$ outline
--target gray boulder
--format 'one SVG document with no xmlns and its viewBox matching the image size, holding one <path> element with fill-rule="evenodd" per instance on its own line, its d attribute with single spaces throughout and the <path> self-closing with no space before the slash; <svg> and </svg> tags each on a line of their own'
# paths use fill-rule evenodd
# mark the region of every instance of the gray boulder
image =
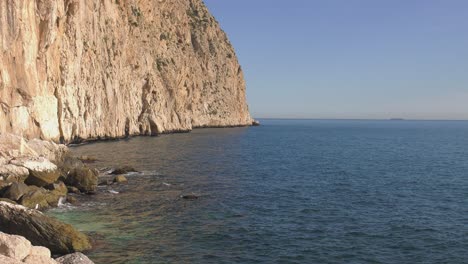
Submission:
<svg viewBox="0 0 468 264">
<path fill-rule="evenodd" d="M 71 254 L 69 254 L 56 259 L 57 262 L 61 264 L 94 264 L 94 262 L 90 260 L 87 256 L 79 252 Z"/>
</svg>

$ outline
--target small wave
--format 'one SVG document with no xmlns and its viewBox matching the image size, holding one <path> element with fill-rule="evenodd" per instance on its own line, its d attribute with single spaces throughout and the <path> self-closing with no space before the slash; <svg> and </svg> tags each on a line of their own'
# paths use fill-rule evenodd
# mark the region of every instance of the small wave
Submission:
<svg viewBox="0 0 468 264">
<path fill-rule="evenodd" d="M 165 182 L 161 183 L 166 186 L 170 186 L 173 185 Z"/>
<path fill-rule="evenodd" d="M 119 192 L 114 190 L 108 190 L 109 193 L 114 194 L 119 194 Z"/>
</svg>

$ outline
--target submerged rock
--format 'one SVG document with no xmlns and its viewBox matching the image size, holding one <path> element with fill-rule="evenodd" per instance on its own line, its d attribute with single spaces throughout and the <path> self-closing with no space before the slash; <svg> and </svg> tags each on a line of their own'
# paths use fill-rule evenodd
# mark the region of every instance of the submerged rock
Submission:
<svg viewBox="0 0 468 264">
<path fill-rule="evenodd" d="M 88 257 L 83 254 L 79 252 L 76 253 L 70 254 L 69 254 L 56 259 L 57 262 L 61 264 L 93 264 L 95 263 L 88 258 Z"/>
<path fill-rule="evenodd" d="M 65 182 L 67 185 L 77 187 L 81 192 L 88 193 L 93 193 L 96 191 L 98 183 L 98 172 L 95 170 L 85 166 L 86 167 L 81 167 L 71 170 L 66 179 Z"/>
<path fill-rule="evenodd" d="M 47 247 L 55 254 L 66 254 L 90 249 L 91 245 L 87 236 L 79 232 L 70 225 L 61 222 L 53 218 L 47 216 L 38 211 L 27 208 L 23 206 L 10 204 L 5 202 L 0 202 L 0 231 L 12 234 L 23 236 L 35 245 Z"/>
<path fill-rule="evenodd" d="M 123 166 L 118 168 L 117 168 L 112 171 L 111 174 L 116 175 L 122 174 L 126 174 L 132 172 L 138 172 L 135 168 L 128 166 Z"/>
<path fill-rule="evenodd" d="M 199 198 L 197 195 L 191 194 L 187 194 L 189 195 L 184 195 L 180 196 L 184 199 L 189 200 L 195 200 Z"/>
<path fill-rule="evenodd" d="M 119 175 L 117 176 L 113 179 L 114 184 L 115 183 L 127 183 L 128 181 L 126 177 L 122 175 Z"/>
</svg>

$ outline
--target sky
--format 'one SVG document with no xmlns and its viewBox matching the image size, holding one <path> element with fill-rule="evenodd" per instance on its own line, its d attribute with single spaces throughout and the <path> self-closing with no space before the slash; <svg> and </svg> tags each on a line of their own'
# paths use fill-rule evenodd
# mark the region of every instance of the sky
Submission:
<svg viewBox="0 0 468 264">
<path fill-rule="evenodd" d="M 468 120 L 468 1 L 464 0 L 247 0 L 204 0 L 207 6 L 226 32 L 235 49 L 243 69 L 247 85 L 247 97 L 252 115 L 257 118 L 352 118 L 375 119 L 400 118 L 413 119 L 447 119 Z"/>
</svg>

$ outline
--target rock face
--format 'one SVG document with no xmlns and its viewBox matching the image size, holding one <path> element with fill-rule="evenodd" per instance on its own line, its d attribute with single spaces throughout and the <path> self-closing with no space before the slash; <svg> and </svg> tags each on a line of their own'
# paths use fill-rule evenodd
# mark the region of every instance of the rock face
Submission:
<svg viewBox="0 0 468 264">
<path fill-rule="evenodd" d="M 46 247 L 51 250 L 53 254 L 66 254 L 90 249 L 91 247 L 89 240 L 85 235 L 79 232 L 69 225 L 61 222 L 53 218 L 47 217 L 40 212 L 35 210 L 29 209 L 19 205 L 15 205 L 5 202 L 0 202 L 0 231 L 12 234 L 23 236 L 29 240 L 33 245 Z"/>
<path fill-rule="evenodd" d="M 93 0 L 9 0 L 0 2 L 0 132 L 15 132 L 29 138 L 37 137 L 57 141 L 69 142 L 84 139 L 114 138 L 129 135 L 151 135 L 174 131 L 186 131 L 196 127 L 250 125 L 252 121 L 246 103 L 244 77 L 233 49 L 226 36 L 201 0 L 143 0 L 139 1 Z"/>
</svg>

